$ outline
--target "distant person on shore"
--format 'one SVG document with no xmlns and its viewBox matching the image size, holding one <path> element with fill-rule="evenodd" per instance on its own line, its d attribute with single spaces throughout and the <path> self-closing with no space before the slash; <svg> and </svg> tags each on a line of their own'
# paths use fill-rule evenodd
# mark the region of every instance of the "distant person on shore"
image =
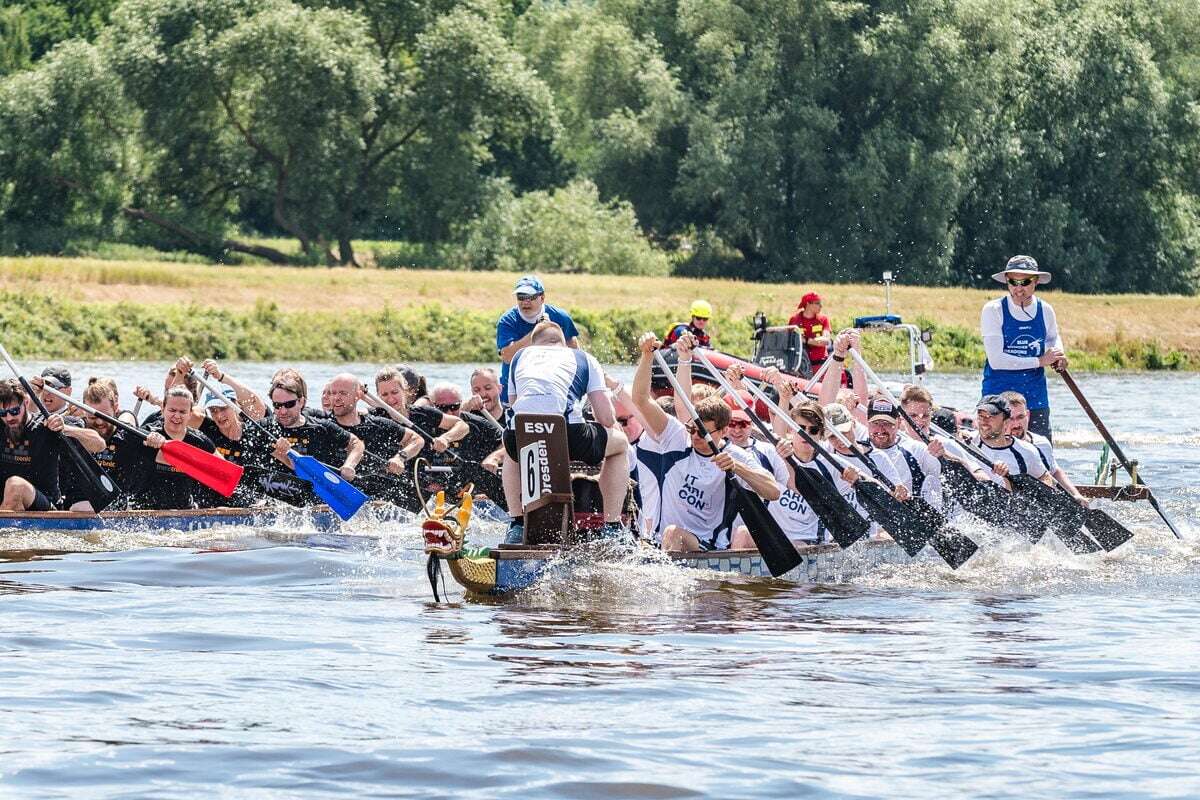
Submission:
<svg viewBox="0 0 1200 800">
<path fill-rule="evenodd" d="M 510 364 L 518 351 L 530 345 L 532 332 L 537 324 L 545 319 L 554 322 L 562 329 L 568 347 L 578 349 L 578 331 L 568 312 L 545 302 L 545 291 L 542 283 L 535 275 L 525 275 L 518 280 L 513 291 L 517 304 L 498 319 L 497 325 L 496 346 L 502 363 L 500 375 L 501 394 L 499 399 L 506 407 L 511 401 L 507 393 Z"/>
<path fill-rule="evenodd" d="M 802 336 L 813 374 L 823 365 L 828 356 L 828 349 L 832 340 L 831 328 L 828 318 L 821 314 L 822 306 L 821 296 L 814 292 L 809 292 L 802 297 L 798 307 L 798 312 L 789 319 L 788 324 L 802 328 Z"/>
<path fill-rule="evenodd" d="M 686 323 L 676 323 L 667 334 L 663 342 L 663 347 L 671 347 L 683 333 L 691 333 L 695 338 L 697 347 L 711 347 L 710 335 L 706 332 L 706 328 L 712 316 L 713 311 L 711 305 L 705 300 L 697 299 L 690 305 L 690 321 Z"/>
<path fill-rule="evenodd" d="M 1031 256 L 1017 255 L 1008 261 L 1005 269 L 992 275 L 994 280 L 1007 285 L 1008 295 L 988 302 L 982 310 L 980 327 L 986 356 L 982 384 L 982 395 L 998 395 L 1008 391 L 1018 392 L 1025 398 L 1029 414 L 1028 429 L 1051 440 L 1050 408 L 1044 366 L 1066 366 L 1067 362 L 1053 307 L 1035 296 L 1036 286 L 1050 283 L 1051 274 L 1039 269 L 1037 262 Z"/>
</svg>

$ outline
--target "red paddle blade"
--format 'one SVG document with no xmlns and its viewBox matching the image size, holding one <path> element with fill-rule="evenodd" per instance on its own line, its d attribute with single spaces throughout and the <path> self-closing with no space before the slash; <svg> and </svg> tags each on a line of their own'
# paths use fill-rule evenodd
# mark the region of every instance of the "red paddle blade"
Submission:
<svg viewBox="0 0 1200 800">
<path fill-rule="evenodd" d="M 225 460 L 215 455 L 181 441 L 169 440 L 161 447 L 165 462 L 226 497 L 231 496 L 243 474 L 243 467 Z"/>
</svg>

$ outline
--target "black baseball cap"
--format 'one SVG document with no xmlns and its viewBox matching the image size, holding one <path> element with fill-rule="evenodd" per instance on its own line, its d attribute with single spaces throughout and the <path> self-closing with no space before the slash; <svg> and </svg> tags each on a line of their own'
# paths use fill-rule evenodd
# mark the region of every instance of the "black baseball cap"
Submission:
<svg viewBox="0 0 1200 800">
<path fill-rule="evenodd" d="M 60 389 L 68 388 L 72 385 L 70 372 L 65 366 L 52 366 L 46 368 L 40 373 L 45 383 L 56 389 Z"/>
<path fill-rule="evenodd" d="M 982 411 L 992 415 L 1001 414 L 1006 417 L 1011 416 L 1011 409 L 1008 402 L 1001 395 L 995 394 L 983 396 L 976 406 L 976 411 Z"/>
<path fill-rule="evenodd" d="M 883 397 L 877 397 L 869 402 L 867 409 L 867 414 L 868 422 L 880 417 L 885 417 L 897 422 L 899 416 L 899 412 L 897 406 L 889 400 Z"/>
</svg>

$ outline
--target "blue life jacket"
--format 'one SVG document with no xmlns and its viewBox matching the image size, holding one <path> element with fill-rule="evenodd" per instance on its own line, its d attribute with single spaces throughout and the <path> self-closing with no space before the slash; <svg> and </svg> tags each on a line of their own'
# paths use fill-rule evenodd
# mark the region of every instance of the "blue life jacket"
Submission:
<svg viewBox="0 0 1200 800">
<path fill-rule="evenodd" d="M 985 360 L 982 388 L 982 395 L 997 394 L 1007 391 L 1017 391 L 1025 397 L 1027 408 L 1032 411 L 1049 407 L 1047 384 L 1043 367 L 1017 370 L 995 369 Z M 1019 320 L 1010 313 L 1008 299 L 1000 303 L 1003 316 L 1002 328 L 1004 353 L 1016 357 L 1040 357 L 1046 352 L 1046 327 L 1042 302 L 1037 300 L 1037 311 L 1033 318 L 1028 320 Z"/>
</svg>

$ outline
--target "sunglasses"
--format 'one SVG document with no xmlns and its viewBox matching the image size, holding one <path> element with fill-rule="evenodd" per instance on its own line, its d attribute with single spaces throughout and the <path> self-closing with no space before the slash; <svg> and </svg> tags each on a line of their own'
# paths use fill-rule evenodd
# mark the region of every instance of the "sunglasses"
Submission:
<svg viewBox="0 0 1200 800">
<path fill-rule="evenodd" d="M 461 408 L 461 403 L 453 403 L 449 404 L 439 404 L 435 406 L 444 413 L 453 413 L 459 411 Z"/>
<path fill-rule="evenodd" d="M 797 427 L 811 435 L 816 435 L 821 433 L 822 429 L 819 425 L 799 425 L 798 423 Z"/>
<path fill-rule="evenodd" d="M 752 423 L 749 421 L 734 420 L 729 423 L 729 427 L 741 429 L 750 427 Z"/>
<path fill-rule="evenodd" d="M 624 417 L 617 417 L 618 423 L 623 426 L 628 424 L 633 418 L 632 416 L 626 416 Z"/>
<path fill-rule="evenodd" d="M 521 302 L 528 302 L 534 300 L 542 295 L 539 294 L 516 293 L 516 299 Z"/>
<path fill-rule="evenodd" d="M 10 408 L 0 409 L 0 417 L 7 416 L 18 417 L 24 408 L 20 405 L 18 405 Z"/>
<path fill-rule="evenodd" d="M 1022 286 L 1020 287 L 1028 286 L 1036 282 L 1037 279 L 1033 277 L 1026 277 L 1028 278 L 1015 279 L 1011 278 L 1006 282 L 1011 286 Z"/>
<path fill-rule="evenodd" d="M 699 431 L 694 423 L 686 423 L 685 428 L 689 434 L 693 436 L 702 435 Z M 711 435 L 715 431 L 708 431 L 706 427 L 705 432 Z"/>
<path fill-rule="evenodd" d="M 289 401 L 279 402 L 272 401 L 272 405 L 276 410 L 283 409 L 293 409 L 298 403 L 300 399 L 294 399 Z"/>
<path fill-rule="evenodd" d="M 693 318 L 697 321 L 708 321 L 709 317 L 703 317 L 697 316 Z"/>
</svg>

